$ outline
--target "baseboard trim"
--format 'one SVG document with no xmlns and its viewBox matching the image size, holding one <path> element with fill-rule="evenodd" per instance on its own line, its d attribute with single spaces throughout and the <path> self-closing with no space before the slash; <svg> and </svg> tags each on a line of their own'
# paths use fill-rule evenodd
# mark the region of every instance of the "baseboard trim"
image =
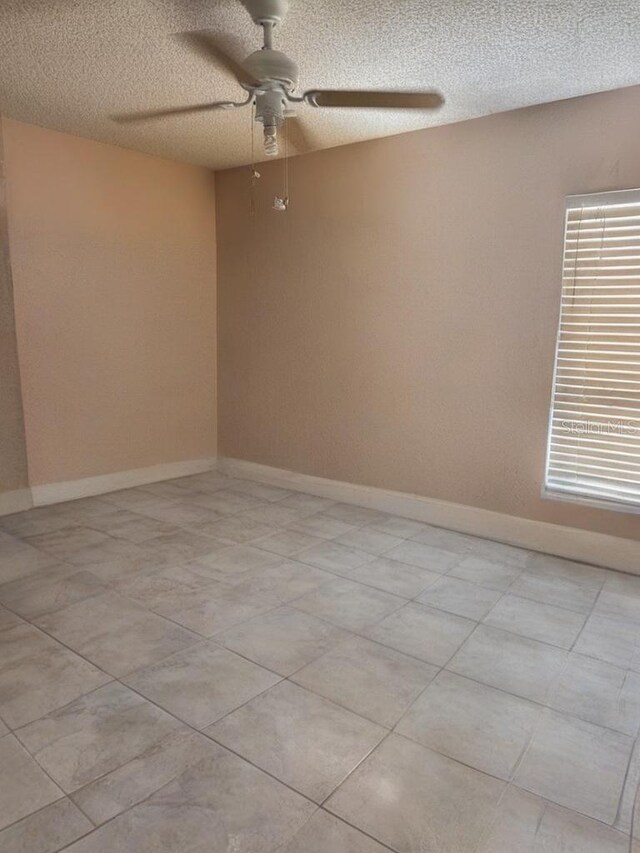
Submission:
<svg viewBox="0 0 640 853">
<path fill-rule="evenodd" d="M 99 495 L 118 490 L 205 472 L 216 468 L 216 458 L 200 459 L 160 464 L 145 468 L 135 469 L 70 481 L 31 486 L 34 506 L 43 506 L 81 498 Z"/>
<path fill-rule="evenodd" d="M 30 488 L 24 488 L 0 493 L 0 516 L 8 515 L 30 509 L 33 505 L 32 493 Z"/>
<path fill-rule="evenodd" d="M 457 531 L 556 556 L 640 575 L 640 542 L 593 532 L 509 515 L 483 509 L 395 491 L 327 479 L 271 467 L 248 461 L 229 458 L 218 458 L 217 470 L 234 477 L 243 477 L 297 491 L 302 491 L 347 503 L 352 503 Z"/>
</svg>

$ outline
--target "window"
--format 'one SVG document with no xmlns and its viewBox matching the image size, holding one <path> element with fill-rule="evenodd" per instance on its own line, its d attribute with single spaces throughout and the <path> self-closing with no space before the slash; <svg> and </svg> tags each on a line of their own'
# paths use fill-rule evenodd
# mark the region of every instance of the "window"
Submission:
<svg viewBox="0 0 640 853">
<path fill-rule="evenodd" d="M 544 495 L 631 511 L 640 512 L 640 189 L 587 196 L 572 196 L 567 199 L 561 304 L 550 420 Z"/>
</svg>

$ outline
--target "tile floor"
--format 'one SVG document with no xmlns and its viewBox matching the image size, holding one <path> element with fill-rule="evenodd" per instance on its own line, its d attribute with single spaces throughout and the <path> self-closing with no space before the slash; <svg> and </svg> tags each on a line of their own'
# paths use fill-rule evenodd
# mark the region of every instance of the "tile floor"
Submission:
<svg viewBox="0 0 640 853">
<path fill-rule="evenodd" d="M 277 853 L 622 853 L 628 851 L 640 770 L 640 579 L 534 553 L 327 499 L 209 473 L 0 518 L 0 850 L 4 853 Z"/>
</svg>

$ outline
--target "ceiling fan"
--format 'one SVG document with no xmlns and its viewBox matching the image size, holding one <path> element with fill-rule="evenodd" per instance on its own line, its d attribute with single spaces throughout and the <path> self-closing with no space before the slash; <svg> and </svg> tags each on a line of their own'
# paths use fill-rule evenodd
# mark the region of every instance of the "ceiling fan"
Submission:
<svg viewBox="0 0 640 853">
<path fill-rule="evenodd" d="M 121 123 L 125 123 L 223 109 L 233 109 L 255 104 L 255 120 L 263 125 L 264 151 L 267 156 L 278 155 L 278 132 L 286 118 L 290 137 L 298 151 L 305 151 L 309 146 L 302 124 L 291 109 L 289 104 L 304 103 L 317 108 L 360 108 L 433 110 L 445 103 L 441 95 L 434 91 L 419 92 L 344 90 L 309 90 L 298 96 L 294 94 L 298 79 L 298 66 L 284 53 L 273 48 L 273 31 L 282 21 L 288 9 L 288 0 L 241 0 L 256 25 L 263 28 L 263 46 L 238 64 L 215 40 L 214 34 L 206 30 L 183 33 L 179 37 L 187 46 L 227 69 L 247 93 L 246 100 L 213 102 L 180 107 L 117 115 L 111 118 Z"/>
</svg>

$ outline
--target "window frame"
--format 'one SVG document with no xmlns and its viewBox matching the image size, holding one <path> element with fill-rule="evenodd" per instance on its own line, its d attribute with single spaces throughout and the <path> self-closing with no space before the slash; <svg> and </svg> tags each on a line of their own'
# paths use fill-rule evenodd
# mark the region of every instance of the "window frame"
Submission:
<svg viewBox="0 0 640 853">
<path fill-rule="evenodd" d="M 627 503 L 614 497 L 610 499 L 559 489 L 548 485 L 552 436 L 552 429 L 558 372 L 558 362 L 563 313 L 562 298 L 564 282 L 565 255 L 566 257 L 569 213 L 577 207 L 602 206 L 610 206 L 640 203 L 640 188 L 635 189 L 617 190 L 594 193 L 569 195 L 565 197 L 563 243 L 562 247 L 560 279 L 560 298 L 554 356 L 551 392 L 547 430 L 544 470 L 541 493 L 541 498 L 629 514 L 640 514 L 640 503 Z M 638 372 L 640 378 L 640 366 Z"/>
</svg>

